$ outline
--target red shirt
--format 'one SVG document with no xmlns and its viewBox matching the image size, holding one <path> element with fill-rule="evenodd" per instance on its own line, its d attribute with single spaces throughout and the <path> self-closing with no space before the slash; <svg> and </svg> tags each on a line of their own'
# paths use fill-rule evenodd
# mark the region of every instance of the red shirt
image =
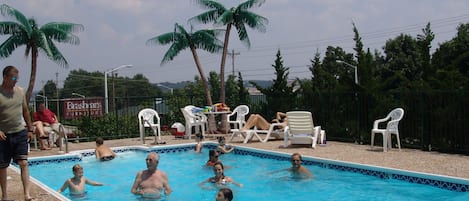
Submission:
<svg viewBox="0 0 469 201">
<path fill-rule="evenodd" d="M 35 121 L 40 121 L 45 122 L 51 124 L 52 124 L 56 123 L 55 114 L 51 111 L 48 109 L 44 109 L 41 113 L 40 111 L 34 112 L 33 117 Z"/>
</svg>

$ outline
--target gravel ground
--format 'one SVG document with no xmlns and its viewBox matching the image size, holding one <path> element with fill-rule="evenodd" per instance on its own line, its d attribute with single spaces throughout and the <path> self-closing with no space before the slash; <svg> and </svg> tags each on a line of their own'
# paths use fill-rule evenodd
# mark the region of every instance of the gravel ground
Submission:
<svg viewBox="0 0 469 201">
<path fill-rule="evenodd" d="M 419 150 L 409 149 L 403 149 L 399 152 L 396 148 L 384 153 L 380 147 L 375 147 L 372 151 L 369 145 L 359 145 L 355 144 L 330 141 L 326 146 L 319 146 L 315 149 L 305 146 L 291 146 L 287 148 L 279 148 L 283 144 L 283 140 L 275 140 L 262 143 L 255 140 L 247 144 L 243 144 L 241 138 L 235 138 L 230 144 L 237 146 L 243 146 L 281 152 L 292 153 L 297 152 L 305 155 L 328 159 L 344 161 L 407 170 L 469 179 L 469 156 L 454 154 L 446 154 L 435 152 L 424 152 Z M 19 174 L 8 168 L 9 181 L 8 179 L 8 189 L 9 199 L 20 200 L 24 200 L 22 184 Z M 41 201 L 52 201 L 59 200 L 38 185 L 31 183 L 31 196 Z M 111 147 L 134 145 L 141 145 L 141 142 L 136 138 L 105 141 L 105 144 Z M 84 143 L 70 143 L 70 151 L 89 149 L 94 149 L 96 143 L 92 142 Z M 30 157 L 47 156 L 61 154 L 56 147 L 54 149 L 45 151 L 33 150 L 30 153 Z M 169 145 L 173 144 L 192 143 L 194 140 L 175 139 L 171 136 L 163 136 L 163 140 Z M 147 142 L 151 142 L 152 138 L 147 137 Z M 214 137 L 207 140 L 215 141 Z"/>
</svg>

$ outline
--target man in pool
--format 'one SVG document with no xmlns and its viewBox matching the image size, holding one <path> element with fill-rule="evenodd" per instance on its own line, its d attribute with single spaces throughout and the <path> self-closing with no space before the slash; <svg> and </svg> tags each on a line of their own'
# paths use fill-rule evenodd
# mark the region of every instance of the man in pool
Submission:
<svg viewBox="0 0 469 201">
<path fill-rule="evenodd" d="M 96 147 L 95 152 L 96 158 L 102 161 L 108 161 L 114 159 L 116 155 L 109 147 L 103 144 L 104 143 L 103 138 L 99 137 L 97 138 L 96 139 Z"/>
<path fill-rule="evenodd" d="M 300 176 L 308 178 L 312 177 L 312 173 L 306 168 L 302 165 L 302 156 L 298 153 L 293 153 L 291 157 L 291 159 L 292 167 L 287 169 L 290 171 L 294 174 L 296 174 Z"/>
<path fill-rule="evenodd" d="M 163 172 L 157 169 L 159 161 L 159 156 L 156 152 L 152 152 L 147 155 L 146 161 L 147 169 L 138 172 L 131 190 L 132 194 L 140 195 L 145 198 L 160 199 L 164 189 L 165 196 L 169 196 L 172 191 L 169 185 L 169 181 L 167 175 Z"/>
</svg>

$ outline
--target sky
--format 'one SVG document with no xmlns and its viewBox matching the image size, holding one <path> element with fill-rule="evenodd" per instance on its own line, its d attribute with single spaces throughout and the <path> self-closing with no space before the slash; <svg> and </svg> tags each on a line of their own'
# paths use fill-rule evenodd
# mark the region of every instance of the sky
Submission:
<svg viewBox="0 0 469 201">
<path fill-rule="evenodd" d="M 265 33 L 247 28 L 251 44 L 249 48 L 239 41 L 236 32 L 232 30 L 228 49 L 236 53 L 233 64 L 231 56 L 226 60 L 226 75 L 241 72 L 244 80 L 272 80 L 275 76 L 272 66 L 277 50 L 281 51 L 284 66 L 290 68 L 289 79 L 308 78 L 311 74 L 307 67 L 317 51 L 323 56 L 327 46 L 338 46 L 353 54 L 353 21 L 358 29 L 365 47 L 382 52 L 382 48 L 387 40 L 397 37 L 401 33 L 416 37 L 429 21 L 436 36 L 432 44 L 433 51 L 437 48 L 439 43 L 449 40 L 455 36 L 458 23 L 469 23 L 469 1 L 464 0 L 291 0 L 267 0 L 259 7 L 253 7 L 251 11 L 268 19 L 267 29 Z M 146 41 L 151 38 L 172 31 L 175 23 L 183 25 L 187 31 L 192 27 L 187 23 L 187 19 L 206 11 L 192 0 L 0 0 L 1 4 L 7 4 L 23 13 L 28 18 L 34 18 L 40 26 L 50 22 L 70 22 L 84 25 L 85 30 L 76 34 L 80 39 L 80 45 L 56 44 L 69 63 L 69 67 L 65 68 L 53 63 L 42 53 L 38 58 L 38 71 L 34 90 L 40 90 L 48 80 L 58 80 L 60 88 L 70 71 L 81 69 L 91 72 L 97 71 L 105 72 L 123 65 L 131 64 L 132 68 L 123 68 L 116 71 L 119 76 L 132 77 L 137 74 L 142 74 L 153 83 L 191 81 L 199 74 L 189 49 L 183 51 L 172 61 L 160 66 L 162 58 L 170 46 L 147 45 Z M 0 61 L 1 66 L 14 65 L 20 69 L 19 86 L 28 87 L 31 60 L 24 57 L 25 46 L 19 46 L 10 57 Z M 211 71 L 219 72 L 221 53 L 211 54 L 197 50 L 204 70 L 207 75 Z M 227 8 L 239 5 L 242 0 L 219 0 Z M 192 24 L 194 30 L 215 27 L 211 25 Z M 0 36 L 0 43 L 4 42 L 8 36 Z M 0 16 L 0 22 L 12 19 Z"/>
</svg>

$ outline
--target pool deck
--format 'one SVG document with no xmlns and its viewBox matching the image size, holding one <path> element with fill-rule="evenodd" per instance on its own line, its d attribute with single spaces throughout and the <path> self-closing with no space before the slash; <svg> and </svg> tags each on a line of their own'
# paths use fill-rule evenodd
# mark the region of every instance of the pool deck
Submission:
<svg viewBox="0 0 469 201">
<path fill-rule="evenodd" d="M 303 155 L 363 164 L 407 170 L 469 179 L 469 156 L 454 154 L 447 154 L 435 152 L 427 152 L 411 149 L 403 149 L 399 151 L 396 149 L 386 152 L 382 152 L 382 148 L 377 146 L 372 151 L 369 145 L 358 145 L 358 144 L 329 141 L 326 146 L 317 146 L 315 150 L 308 146 L 297 146 L 285 148 L 279 147 L 283 144 L 283 140 L 274 140 L 262 143 L 255 139 L 249 143 L 243 144 L 241 138 L 235 138 L 232 142 L 228 142 L 228 144 L 288 153 L 292 153 L 297 152 Z M 9 199 L 20 200 L 24 200 L 23 191 L 19 174 L 8 168 L 8 174 L 11 178 L 8 181 L 8 187 Z M 34 183 L 31 183 L 31 195 L 38 200 L 50 201 L 58 199 Z M 104 144 L 113 147 L 136 145 L 142 145 L 138 138 L 127 138 L 129 139 L 111 140 L 105 141 Z M 79 143 L 69 143 L 69 151 L 75 151 L 95 148 L 95 142 L 83 142 Z M 57 147 L 53 149 L 45 151 L 31 150 L 29 157 L 60 155 Z M 194 139 L 190 140 L 184 139 L 176 139 L 170 135 L 161 137 L 169 145 L 189 143 L 193 143 Z M 146 139 L 147 143 L 151 143 L 154 138 L 148 136 Z M 211 141 L 215 142 L 216 138 L 207 138 L 207 141 Z M 288 166 L 291 164 L 284 164 Z"/>
</svg>

